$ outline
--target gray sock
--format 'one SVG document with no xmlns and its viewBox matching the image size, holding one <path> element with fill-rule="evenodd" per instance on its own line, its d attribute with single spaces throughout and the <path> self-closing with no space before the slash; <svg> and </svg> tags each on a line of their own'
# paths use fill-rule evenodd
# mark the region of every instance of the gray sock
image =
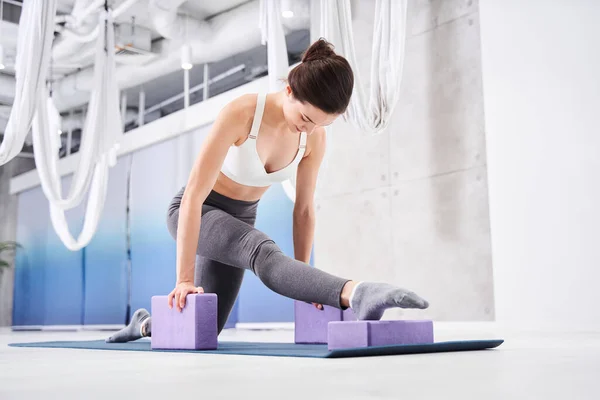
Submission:
<svg viewBox="0 0 600 400">
<path fill-rule="evenodd" d="M 356 315 L 359 320 L 380 320 L 386 309 L 397 307 L 404 308 L 412 308 L 425 309 L 429 307 L 429 303 L 417 295 L 413 292 L 385 283 L 365 282 L 360 282 L 355 288 L 350 299 L 350 304 Z"/>
<path fill-rule="evenodd" d="M 143 309 L 138 309 L 133 315 L 131 320 L 129 324 L 124 328 L 105 340 L 106 343 L 120 343 L 127 342 L 139 339 L 143 337 L 141 330 L 142 326 L 147 319 L 149 323 L 150 315 L 147 310 Z M 144 336 L 148 336 L 146 333 Z"/>
</svg>

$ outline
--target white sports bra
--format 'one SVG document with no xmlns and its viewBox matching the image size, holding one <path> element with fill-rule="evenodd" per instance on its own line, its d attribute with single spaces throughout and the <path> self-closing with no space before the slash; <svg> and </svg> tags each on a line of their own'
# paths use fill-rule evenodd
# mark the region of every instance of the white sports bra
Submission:
<svg viewBox="0 0 600 400">
<path fill-rule="evenodd" d="M 221 168 L 221 172 L 234 181 L 245 186 L 264 187 L 293 178 L 297 171 L 297 166 L 302 159 L 306 148 L 307 134 L 302 131 L 298 151 L 294 160 L 288 166 L 268 174 L 258 154 L 257 147 L 257 139 L 264 111 L 266 100 L 266 94 L 258 94 L 257 103 L 251 130 L 247 139 L 244 143 L 239 146 L 232 145 L 228 152 Z"/>
</svg>

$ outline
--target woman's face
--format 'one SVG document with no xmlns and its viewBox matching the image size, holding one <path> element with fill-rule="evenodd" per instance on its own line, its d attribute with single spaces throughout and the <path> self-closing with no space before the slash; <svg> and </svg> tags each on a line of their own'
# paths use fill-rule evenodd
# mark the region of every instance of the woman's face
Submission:
<svg viewBox="0 0 600 400">
<path fill-rule="evenodd" d="M 308 103 L 303 103 L 295 99 L 292 93 L 290 86 L 286 86 L 286 96 L 283 107 L 284 116 L 288 126 L 288 129 L 293 133 L 305 132 L 309 135 L 313 133 L 314 129 L 319 126 L 327 126 L 334 122 L 340 114 L 328 114 Z"/>
</svg>

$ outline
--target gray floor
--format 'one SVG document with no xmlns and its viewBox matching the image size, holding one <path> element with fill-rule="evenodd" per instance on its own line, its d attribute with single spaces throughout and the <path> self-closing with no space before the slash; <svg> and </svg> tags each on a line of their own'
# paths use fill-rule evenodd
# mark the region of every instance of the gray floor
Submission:
<svg viewBox="0 0 600 400">
<path fill-rule="evenodd" d="M 260 399 L 504 399 L 600 399 L 600 332 L 570 334 L 523 332 L 500 330 L 493 324 L 436 324 L 436 341 L 462 339 L 503 338 L 507 341 L 496 350 L 489 351 L 340 359 L 315 359 L 192 354 L 52 349 L 13 348 L 6 346 L 12 342 L 60 340 L 87 340 L 104 338 L 108 333 L 93 331 L 67 332 L 13 332 L 7 329 L 0 330 L 0 399 L 57 399 L 100 398 L 123 399 L 149 398 Z M 293 330 L 269 331 L 230 330 L 223 333 L 221 340 L 275 341 L 293 341 Z"/>
</svg>

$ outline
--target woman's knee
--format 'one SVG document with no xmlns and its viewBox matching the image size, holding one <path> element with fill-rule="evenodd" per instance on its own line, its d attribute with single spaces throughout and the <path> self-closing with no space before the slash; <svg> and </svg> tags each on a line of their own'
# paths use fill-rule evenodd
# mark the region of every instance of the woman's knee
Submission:
<svg viewBox="0 0 600 400">
<path fill-rule="evenodd" d="M 244 222 L 219 209 L 214 209 L 205 213 L 202 218 L 198 248 L 199 254 L 205 257 L 238 267 L 248 269 L 251 265 L 251 259 L 256 252 L 260 244 L 271 239 L 267 235 Z"/>
<path fill-rule="evenodd" d="M 179 208 L 173 210 L 169 210 L 167 214 L 166 222 L 167 224 L 167 228 L 172 238 L 176 240 L 177 236 L 177 230 L 179 215 Z"/>
<path fill-rule="evenodd" d="M 277 263 L 281 262 L 280 258 L 283 254 L 281 250 L 273 240 L 267 239 L 258 245 L 251 261 L 251 269 L 260 280 L 268 286 L 270 281 L 278 279 L 273 275 L 277 274 L 274 267 Z"/>
</svg>

